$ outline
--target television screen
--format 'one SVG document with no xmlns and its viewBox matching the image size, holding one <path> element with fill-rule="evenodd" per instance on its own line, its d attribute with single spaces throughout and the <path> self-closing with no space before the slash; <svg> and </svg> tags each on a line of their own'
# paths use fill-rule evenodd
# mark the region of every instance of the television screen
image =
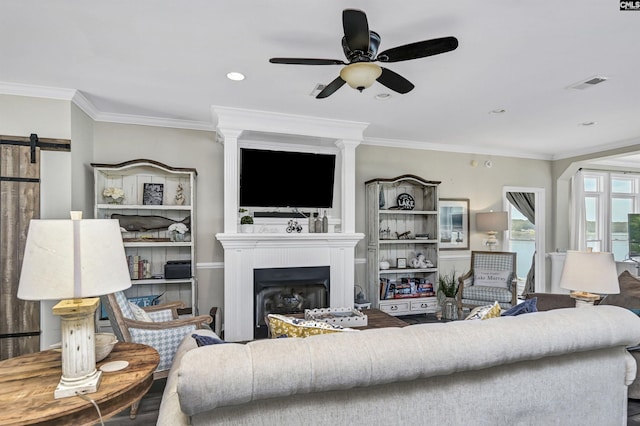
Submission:
<svg viewBox="0 0 640 426">
<path fill-rule="evenodd" d="M 629 213 L 628 216 L 628 230 L 629 252 L 629 257 L 640 257 L 640 213 Z"/>
<path fill-rule="evenodd" d="M 336 156 L 331 154 L 320 154 L 297 152 L 250 149 L 242 148 L 240 155 L 240 207 L 281 207 L 304 208 L 331 208 L 333 199 L 335 164 Z"/>
</svg>

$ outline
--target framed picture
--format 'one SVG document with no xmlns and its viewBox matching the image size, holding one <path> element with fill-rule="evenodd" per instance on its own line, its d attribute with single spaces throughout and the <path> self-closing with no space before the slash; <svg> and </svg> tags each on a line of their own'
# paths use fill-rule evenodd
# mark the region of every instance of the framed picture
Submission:
<svg viewBox="0 0 640 426">
<path fill-rule="evenodd" d="M 440 244 L 440 250 L 469 250 L 469 199 L 457 199 L 441 198 L 439 202 L 440 230 L 439 240 Z"/>
<path fill-rule="evenodd" d="M 144 183 L 143 198 L 143 205 L 163 205 L 163 184 Z"/>
<path fill-rule="evenodd" d="M 397 258 L 397 266 L 395 266 L 399 269 L 403 269 L 407 267 L 406 258 Z"/>
</svg>

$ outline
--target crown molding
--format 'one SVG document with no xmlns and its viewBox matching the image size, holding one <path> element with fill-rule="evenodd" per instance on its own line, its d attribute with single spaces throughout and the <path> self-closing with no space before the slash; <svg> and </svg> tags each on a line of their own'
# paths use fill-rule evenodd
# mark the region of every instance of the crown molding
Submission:
<svg viewBox="0 0 640 426">
<path fill-rule="evenodd" d="M 482 149 L 477 146 L 454 145 L 440 144 L 421 141 L 402 140 L 379 138 L 368 138 L 363 139 L 362 145 L 367 145 L 399 148 L 438 151 L 457 153 L 485 155 L 490 155 L 500 157 L 508 157 L 523 158 L 539 160 L 552 160 L 552 155 L 536 154 L 518 151 L 510 151 L 494 149 Z"/>
<path fill-rule="evenodd" d="M 235 129 L 259 132 L 298 135 L 334 139 L 342 139 L 359 141 L 363 140 L 363 134 L 369 123 L 315 117 L 256 110 L 216 106 L 212 106 L 211 111 L 217 129 Z"/>
<path fill-rule="evenodd" d="M 578 151 L 566 152 L 568 153 L 554 155 L 552 159 L 554 160 L 558 160 L 576 157 L 593 154 L 597 154 L 606 155 L 606 151 L 620 149 L 633 146 L 640 144 L 640 138 L 633 138 L 612 143 Z"/>
<path fill-rule="evenodd" d="M 205 122 L 146 116 L 124 114 L 110 113 L 99 111 L 91 101 L 80 91 L 76 89 L 59 88 L 44 86 L 30 85 L 8 82 L 0 82 L 0 94 L 49 99 L 69 101 L 73 103 L 95 121 L 125 124 L 143 125 L 148 126 L 185 129 L 194 130 L 215 131 L 215 126 L 209 122 Z"/>
<path fill-rule="evenodd" d="M 215 132 L 215 126 L 209 122 L 195 121 L 176 119 L 158 117 L 111 113 L 100 112 L 94 119 L 95 121 L 102 122 L 139 125 L 148 126 L 183 129 Z"/>
<path fill-rule="evenodd" d="M 78 90 L 72 89 L 62 88 L 42 86 L 31 85 L 7 82 L 0 82 L 0 94 L 8 95 L 43 98 L 48 99 L 71 101 Z"/>
</svg>

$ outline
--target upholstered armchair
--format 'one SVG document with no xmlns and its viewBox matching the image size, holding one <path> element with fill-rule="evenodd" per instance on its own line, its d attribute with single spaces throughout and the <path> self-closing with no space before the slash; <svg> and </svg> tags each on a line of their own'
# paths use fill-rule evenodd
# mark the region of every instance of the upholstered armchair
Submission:
<svg viewBox="0 0 640 426">
<path fill-rule="evenodd" d="M 212 318 L 208 315 L 204 315 L 187 318 L 179 319 L 177 309 L 184 308 L 183 302 L 175 302 L 141 308 L 131 305 L 123 292 L 117 292 L 100 297 L 107 311 L 114 333 L 120 341 L 145 344 L 156 349 L 160 356 L 160 362 L 153 379 L 167 377 L 175 354 L 180 343 L 184 337 L 199 328 L 208 328 L 208 324 L 212 323 Z"/>
<path fill-rule="evenodd" d="M 464 308 L 472 309 L 476 307 L 491 304 L 497 301 L 503 309 L 507 309 L 517 304 L 516 253 L 508 252 L 484 251 L 471 251 L 471 268 L 467 273 L 458 278 L 458 289 L 457 298 L 458 318 L 462 318 Z"/>
</svg>

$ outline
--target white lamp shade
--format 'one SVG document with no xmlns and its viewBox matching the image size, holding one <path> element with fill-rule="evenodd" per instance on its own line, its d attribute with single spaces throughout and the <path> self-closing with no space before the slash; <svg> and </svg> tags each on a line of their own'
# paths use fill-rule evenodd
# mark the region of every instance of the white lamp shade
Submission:
<svg viewBox="0 0 640 426">
<path fill-rule="evenodd" d="M 477 231 L 488 232 L 495 232 L 504 231 L 508 229 L 508 216 L 507 212 L 487 212 L 483 213 L 476 213 L 476 225 Z"/>
<path fill-rule="evenodd" d="M 560 281 L 560 286 L 565 289 L 576 291 L 581 291 L 600 294 L 617 294 L 620 292 L 619 288 L 617 270 L 613 254 L 608 252 L 595 252 L 567 251 L 563 269 Z"/>
<path fill-rule="evenodd" d="M 17 297 L 26 300 L 53 300 L 92 297 L 111 293 L 129 288 L 131 284 L 119 223 L 116 219 L 90 219 L 88 220 L 32 220 L 29 226 Z"/>
<path fill-rule="evenodd" d="M 358 63 L 354 63 L 344 67 L 340 72 L 340 77 L 351 87 L 355 89 L 367 88 L 371 86 L 382 73 L 382 69 L 376 64 L 365 62 L 360 62 Z"/>
</svg>

